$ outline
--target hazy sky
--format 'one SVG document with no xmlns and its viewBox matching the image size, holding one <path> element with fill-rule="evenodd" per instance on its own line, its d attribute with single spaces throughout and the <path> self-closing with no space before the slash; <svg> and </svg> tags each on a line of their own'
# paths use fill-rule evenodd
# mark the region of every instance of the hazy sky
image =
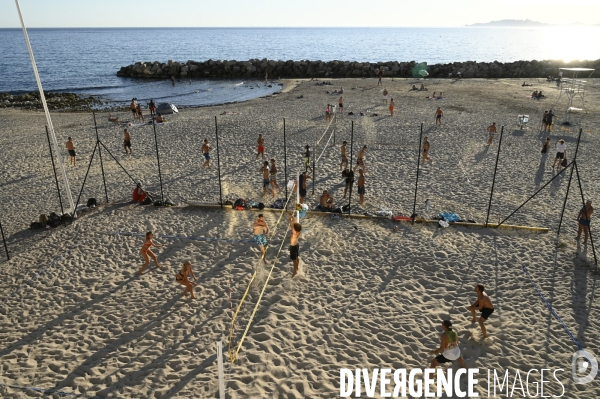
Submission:
<svg viewBox="0 0 600 399">
<path fill-rule="evenodd" d="M 387 0 L 372 1 L 366 0 L 302 0 L 298 1 L 274 0 L 230 0 L 220 1 L 198 0 L 142 0 L 138 1 L 110 0 L 19 0 L 26 27 L 264 27 L 314 27 L 341 26 L 387 27 L 418 26 L 429 27 L 462 26 L 466 24 L 505 19 L 528 19 L 548 23 L 581 22 L 591 24 L 600 24 L 600 0 L 429 0 L 425 1 Z M 21 27 L 14 0 L 0 0 L 0 28 Z"/>
</svg>

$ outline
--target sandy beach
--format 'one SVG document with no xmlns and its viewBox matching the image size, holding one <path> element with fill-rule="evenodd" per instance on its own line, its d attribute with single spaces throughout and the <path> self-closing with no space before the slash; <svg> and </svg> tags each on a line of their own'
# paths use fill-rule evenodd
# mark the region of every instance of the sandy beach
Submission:
<svg viewBox="0 0 600 399">
<path fill-rule="evenodd" d="M 341 141 L 354 138 L 353 157 L 366 144 L 366 203 L 359 207 L 354 191 L 351 208 L 356 215 L 384 210 L 412 215 L 420 131 L 430 139 L 432 164 L 420 166 L 415 213 L 429 220 L 440 212 L 454 212 L 462 219 L 485 224 L 500 134 L 504 127 L 490 216 L 492 224 L 506 217 L 560 171 L 552 168 L 555 141 L 565 139 L 569 161 L 582 128 L 577 162 L 585 198 L 600 204 L 599 132 L 600 114 L 600 79 L 589 79 L 585 100 L 586 115 L 571 115 L 574 126 L 565 126 L 567 103 L 552 82 L 528 80 L 534 86 L 522 87 L 523 80 L 425 80 L 428 91 L 409 91 L 418 80 L 390 79 L 341 79 L 324 86 L 308 80 L 284 81 L 285 89 L 279 94 L 240 103 L 185 109 L 156 128 L 164 194 L 177 205 L 170 207 L 139 206 L 128 202 L 135 184 L 108 153 L 108 149 L 129 174 L 153 192 L 161 192 L 152 126 L 127 126 L 131 113 L 119 113 L 120 125 L 108 122 L 106 113 L 96 113 L 109 204 L 105 197 L 99 158 L 92 164 L 79 204 L 96 197 L 99 206 L 81 214 L 73 224 L 48 230 L 28 230 L 41 213 L 60 212 L 42 113 L 3 109 L 0 114 L 0 215 L 12 260 L 0 262 L 0 396 L 4 398 L 59 397 L 58 391 L 90 397 L 149 398 L 218 398 L 216 341 L 227 342 L 231 320 L 229 286 L 234 307 L 238 305 L 259 260 L 259 249 L 251 240 L 256 213 L 187 205 L 245 198 L 270 205 L 272 198 L 262 199 L 261 159 L 256 160 L 257 134 L 265 136 L 266 157 L 278 160 L 280 185 L 284 187 L 284 118 L 287 145 L 288 177 L 302 170 L 305 144 L 320 156 L 305 202 L 313 209 L 326 188 L 341 206 L 344 186 L 339 167 Z M 430 350 L 438 347 L 442 319 L 453 320 L 466 366 L 481 369 L 477 393 L 487 395 L 486 370 L 519 370 L 523 377 L 530 369 L 556 368 L 567 398 L 598 398 L 600 379 L 585 385 L 572 383 L 571 358 L 577 347 L 551 314 L 522 268 L 524 264 L 542 293 L 583 348 L 600 356 L 596 266 L 591 245 L 576 241 L 577 215 L 582 205 L 577 178 L 573 178 L 559 238 L 556 233 L 570 175 L 568 169 L 505 223 L 551 229 L 546 233 L 518 230 L 398 223 L 389 219 L 343 218 L 311 214 L 302 220 L 301 274 L 292 280 L 285 220 L 277 226 L 267 253 L 271 260 L 286 240 L 237 360 L 231 365 L 225 352 L 227 398 L 331 398 L 340 396 L 340 368 L 425 368 L 431 361 Z M 73 195 L 76 201 L 97 139 L 92 114 L 59 112 L 51 114 L 60 145 L 73 136 L 78 156 L 76 167 L 69 167 L 65 148 L 62 154 Z M 472 287 L 484 283 L 496 309 L 486 324 L 490 336 L 485 339 L 465 307 L 477 299 Z M 155 251 L 163 266 L 138 277 L 143 237 L 118 233 L 144 233 L 150 229 L 166 247 Z M 235 341 L 241 338 L 269 269 L 262 265 L 235 326 Z M 189 260 L 199 281 L 195 301 L 183 297 L 175 278 L 183 262 Z M 205 137 L 216 148 L 215 115 L 218 131 L 222 194 L 218 186 L 216 150 L 212 152 L 212 169 L 202 169 L 201 144 Z M 344 109 L 326 132 L 325 105 L 337 103 L 343 86 Z M 543 111 L 552 109 L 558 117 L 552 132 L 539 131 Z M 547 163 L 540 166 L 540 148 L 548 135 L 553 145 Z M 133 156 L 124 156 L 122 144 L 124 127 L 131 132 Z M 397 105 L 392 118 L 382 97 L 385 87 Z M 489 148 L 487 128 L 495 120 L 499 130 Z M 281 213 L 268 211 L 264 217 L 273 229 Z M 530 122 L 521 130 L 516 122 L 518 114 L 530 115 Z M 435 126 L 436 107 L 443 109 L 442 126 Z M 547 95 L 541 101 L 528 97 L 536 89 Z M 45 394 L 23 388 L 35 387 L 58 392 Z M 555 379 L 549 393 L 561 395 Z M 425 98 L 442 91 L 443 100 Z"/>
</svg>

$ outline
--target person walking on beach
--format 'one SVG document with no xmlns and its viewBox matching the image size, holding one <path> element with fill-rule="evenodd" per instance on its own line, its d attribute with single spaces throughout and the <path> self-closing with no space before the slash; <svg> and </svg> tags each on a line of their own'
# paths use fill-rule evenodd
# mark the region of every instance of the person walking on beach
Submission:
<svg viewBox="0 0 600 399">
<path fill-rule="evenodd" d="M 274 158 L 269 161 L 271 162 L 270 169 L 270 176 L 269 174 L 271 189 L 274 197 L 275 195 L 275 189 L 277 189 L 280 194 L 282 191 L 281 187 L 278 185 L 277 180 L 277 176 L 278 170 L 276 166 L 276 162 Z"/>
<path fill-rule="evenodd" d="M 393 99 L 394 98 L 391 98 L 389 108 L 390 114 L 392 118 L 394 115 L 395 103 Z"/>
<path fill-rule="evenodd" d="M 555 159 L 553 164 L 553 168 L 561 166 L 562 160 L 566 158 L 566 145 L 564 139 L 560 139 L 556 144 L 556 154 Z"/>
<path fill-rule="evenodd" d="M 378 86 L 382 85 L 382 82 L 383 70 L 381 70 L 378 75 Z"/>
<path fill-rule="evenodd" d="M 442 323 L 443 332 L 440 341 L 440 347 L 437 349 L 429 352 L 433 355 L 438 354 L 431 362 L 430 368 L 435 369 L 440 364 L 450 362 L 457 360 L 462 368 L 467 368 L 461 356 L 461 352 L 458 343 L 458 338 L 456 333 L 452 328 L 452 322 L 449 320 L 444 320 Z"/>
<path fill-rule="evenodd" d="M 253 238 L 259 247 L 261 254 L 261 260 L 268 264 L 266 257 L 266 249 L 268 245 L 268 241 L 267 237 L 270 233 L 270 231 L 266 221 L 264 219 L 264 215 L 259 213 L 258 218 L 254 223 L 253 230 Z"/>
<path fill-rule="evenodd" d="M 489 134 L 489 136 L 487 144 L 489 146 L 491 145 L 494 139 L 494 137 L 497 131 L 496 126 L 496 122 L 493 122 L 493 124 L 489 126 L 488 126 L 487 130 Z"/>
<path fill-rule="evenodd" d="M 435 119 L 436 125 L 442 125 L 441 120 L 441 119 L 443 115 L 443 111 L 441 109 L 441 107 L 438 107 L 435 114 Z"/>
<path fill-rule="evenodd" d="M 310 155 L 311 157 L 310 147 L 311 146 L 307 145 L 305 147 L 304 159 L 305 163 L 305 172 L 309 170 L 310 169 L 312 173 L 312 169 L 310 166 Z"/>
<path fill-rule="evenodd" d="M 293 262 L 293 271 L 292 278 L 295 277 L 298 272 L 299 262 L 300 261 L 299 254 L 299 245 L 298 240 L 300 236 L 302 228 L 301 224 L 296 222 L 292 211 L 289 215 L 289 220 L 291 232 L 290 241 L 290 258 Z"/>
<path fill-rule="evenodd" d="M 142 257 L 144 258 L 145 262 L 141 267 L 137 274 L 141 275 L 144 274 L 144 271 L 150 262 L 151 257 L 157 268 L 161 268 L 158 262 L 156 255 L 152 252 L 151 247 L 157 247 L 155 248 L 165 247 L 165 245 L 157 245 L 153 243 L 152 239 L 154 236 L 152 231 L 148 231 L 145 236 L 145 241 L 143 246 L 141 250 Z"/>
<path fill-rule="evenodd" d="M 136 108 L 137 118 L 143 122 L 144 122 L 144 120 L 142 108 L 140 103 L 137 103 Z"/>
<path fill-rule="evenodd" d="M 205 159 L 205 160 L 202 166 L 203 168 L 206 167 L 210 168 L 210 152 L 213 148 L 208 144 L 208 140 L 204 138 L 204 142 L 201 148 L 201 150 Z"/>
<path fill-rule="evenodd" d="M 174 75 L 171 75 L 170 79 L 172 83 L 173 88 L 175 85 L 175 79 Z"/>
<path fill-rule="evenodd" d="M 351 170 L 346 166 L 346 167 L 342 173 L 342 177 L 345 178 L 345 186 L 344 193 L 343 197 L 345 198 L 347 194 L 348 190 L 349 191 L 351 196 L 353 184 L 355 179 L 354 178 L 354 172 Z"/>
<path fill-rule="evenodd" d="M 547 119 L 548 111 L 544 111 L 544 113 L 542 119 L 541 126 L 540 130 L 545 132 L 547 129 Z"/>
<path fill-rule="evenodd" d="M 338 101 L 338 113 L 343 113 L 343 98 L 341 95 Z"/>
<path fill-rule="evenodd" d="M 264 160 L 264 154 L 265 146 L 264 148 L 265 141 L 261 134 L 259 134 L 257 141 L 257 152 L 256 159 L 257 161 L 260 154 L 262 160 Z"/>
<path fill-rule="evenodd" d="M 359 201 L 361 205 L 364 203 L 365 185 L 365 178 L 363 169 L 359 169 L 359 176 L 357 184 L 358 187 Z"/>
<path fill-rule="evenodd" d="M 430 148 L 430 144 L 427 136 L 425 136 L 422 150 L 422 162 L 424 165 L 426 161 L 429 160 L 430 164 L 432 164 L 432 160 L 429 156 Z"/>
<path fill-rule="evenodd" d="M 132 113 L 132 116 L 134 120 L 137 120 L 137 109 L 136 98 L 133 98 L 130 104 L 130 109 Z"/>
<path fill-rule="evenodd" d="M 550 148 L 551 141 L 550 137 L 546 137 L 546 139 L 542 146 L 541 153 L 542 154 L 541 159 L 540 165 L 545 165 L 546 163 Z"/>
<path fill-rule="evenodd" d="M 186 287 L 182 293 L 182 295 L 187 297 L 189 292 L 191 295 L 191 299 L 196 299 L 194 295 L 194 288 L 197 284 L 197 279 L 194 274 L 192 270 L 192 266 L 191 262 L 187 261 L 183 264 L 181 269 L 176 277 L 176 281 L 180 284 L 184 285 Z M 194 280 L 194 282 L 189 281 L 189 275 L 191 275 Z"/>
<path fill-rule="evenodd" d="M 151 113 L 151 115 L 154 115 L 155 111 L 155 104 L 152 99 L 151 99 L 148 105 L 149 109 Z"/>
<path fill-rule="evenodd" d="M 75 147 L 71 137 L 68 137 L 68 141 L 66 143 L 66 147 L 70 156 L 70 165 L 74 166 L 75 168 L 76 164 L 76 156 Z"/>
<path fill-rule="evenodd" d="M 587 200 L 586 204 L 581 210 L 578 216 L 578 232 L 576 240 L 579 240 L 581 235 L 582 231 L 584 232 L 584 244 L 586 244 L 588 239 L 589 229 L 591 218 L 594 211 L 591 200 Z"/>
<path fill-rule="evenodd" d="M 260 172 L 262 172 L 263 176 L 263 198 L 266 197 L 266 192 L 269 188 L 272 193 L 274 198 L 275 196 L 274 192 L 270 187 L 269 167 L 269 163 L 268 161 L 264 161 L 263 165 L 259 171 Z"/>
<path fill-rule="evenodd" d="M 387 104 L 387 99 L 388 93 L 387 88 L 384 88 L 383 93 L 383 103 L 386 104 Z"/>
<path fill-rule="evenodd" d="M 307 193 L 307 180 L 311 178 L 312 177 L 307 174 L 305 170 L 299 177 L 298 187 L 299 187 L 300 204 L 303 204 Z"/>
<path fill-rule="evenodd" d="M 330 122 L 331 118 L 331 108 L 330 104 L 327 104 L 325 111 L 326 117 L 326 122 Z"/>
<path fill-rule="evenodd" d="M 343 143 L 341 147 L 341 157 L 340 170 L 347 169 L 348 167 L 348 161 L 346 149 L 347 143 L 346 141 L 343 141 Z"/>
<path fill-rule="evenodd" d="M 550 110 L 546 116 L 546 123 L 547 131 L 551 132 L 552 131 L 552 127 L 554 123 L 553 120 L 553 118 L 557 117 L 557 116 L 553 114 L 552 110 Z"/>
<path fill-rule="evenodd" d="M 478 322 L 481 328 L 483 334 L 483 338 L 487 338 L 487 332 L 484 323 L 494 311 L 494 307 L 489 296 L 484 292 L 486 286 L 479 284 L 475 286 L 474 290 L 477 294 L 478 298 L 477 301 L 467 308 L 471 312 L 472 316 L 472 323 L 476 323 L 476 312 L 480 310 L 481 314 Z"/>
<path fill-rule="evenodd" d="M 360 149 L 357 155 L 357 163 L 354 168 L 353 171 L 356 171 L 357 168 L 362 167 L 362 168 L 366 173 L 366 169 L 364 161 L 365 157 L 365 153 L 367 149 L 367 148 L 366 144 L 363 148 Z"/>
<path fill-rule="evenodd" d="M 128 131 L 129 130 L 125 128 L 124 131 L 124 142 L 123 144 L 125 152 L 125 155 L 131 155 L 131 140 L 130 135 Z M 129 148 L 129 153 L 128 151 Z"/>
</svg>

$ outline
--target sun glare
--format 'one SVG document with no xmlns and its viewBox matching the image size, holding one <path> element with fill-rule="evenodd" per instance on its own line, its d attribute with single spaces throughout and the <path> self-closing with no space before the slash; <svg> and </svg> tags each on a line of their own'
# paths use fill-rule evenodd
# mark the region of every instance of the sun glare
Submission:
<svg viewBox="0 0 600 399">
<path fill-rule="evenodd" d="M 555 55 L 554 59 L 560 59 L 568 63 L 577 60 L 591 60 L 597 58 L 597 49 L 593 44 L 600 33 L 600 28 L 592 27 L 565 26 L 563 27 L 541 28 L 539 32 L 546 36 L 544 40 L 548 43 L 549 48 L 553 49 Z"/>
</svg>

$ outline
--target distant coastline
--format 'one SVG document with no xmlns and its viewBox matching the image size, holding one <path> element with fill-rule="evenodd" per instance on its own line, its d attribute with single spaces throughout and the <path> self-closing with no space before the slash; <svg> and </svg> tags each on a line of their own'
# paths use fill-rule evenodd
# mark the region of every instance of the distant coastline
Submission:
<svg viewBox="0 0 600 399">
<path fill-rule="evenodd" d="M 600 27 L 600 24 L 595 24 L 593 25 L 576 22 L 562 25 L 556 24 L 551 24 L 535 21 L 529 19 L 521 20 L 509 19 L 504 20 L 494 21 L 483 23 L 478 23 L 465 25 L 465 27 L 491 27 L 495 28 L 502 27 L 518 27 L 525 28 L 548 27 Z"/>
</svg>

